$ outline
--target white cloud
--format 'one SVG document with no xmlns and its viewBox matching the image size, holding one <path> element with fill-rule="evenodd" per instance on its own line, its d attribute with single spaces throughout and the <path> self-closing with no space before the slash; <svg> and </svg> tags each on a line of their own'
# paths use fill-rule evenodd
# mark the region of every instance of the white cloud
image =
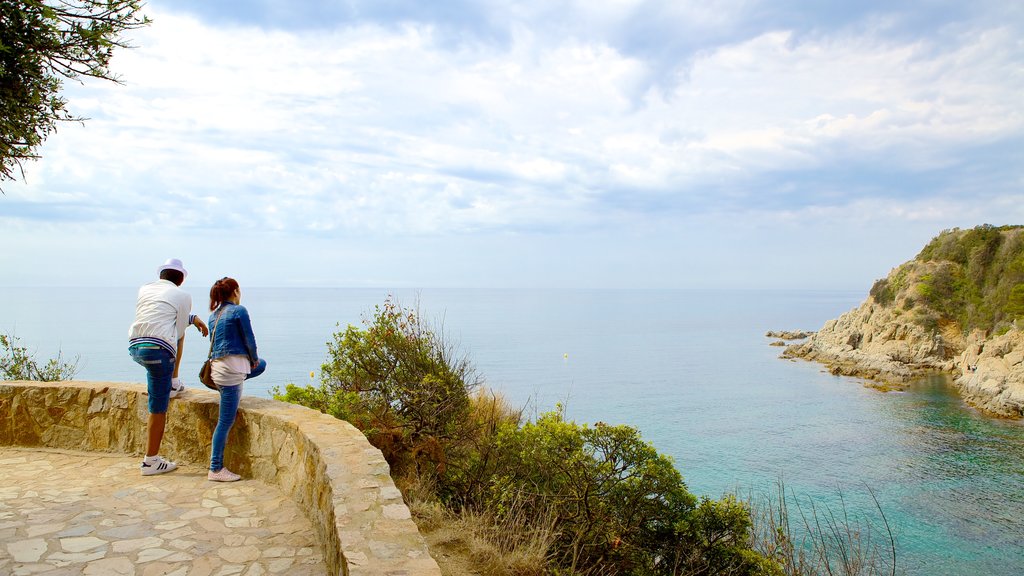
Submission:
<svg viewBox="0 0 1024 576">
<path fill-rule="evenodd" d="M 1021 22 L 949 26 L 931 36 L 893 37 L 884 33 L 893 23 L 883 17 L 813 34 L 770 28 L 676 55 L 673 65 L 624 49 L 622 28 L 637 15 L 642 3 L 622 1 L 595 5 L 573 2 L 541 7 L 526 4 L 514 6 L 507 43 L 451 40 L 435 24 L 411 22 L 389 26 L 364 22 L 300 31 L 215 26 L 164 8 L 151 14 L 155 23 L 132 40 L 139 48 L 116 53 L 114 65 L 126 84 L 67 84 L 71 109 L 92 120 L 62 127 L 43 148 L 43 160 L 28 166 L 28 184 L 8 185 L 6 200 L 20 203 L 1 217 L 15 231 L 17 223 L 46 221 L 45 209 L 132 235 L 155 229 L 182 234 L 212 234 L 211 229 L 332 240 L 452 237 L 589 234 L 634 238 L 638 230 L 671 230 L 683 225 L 714 231 L 722 214 L 778 223 L 913 221 L 932 227 L 1000 214 L 976 206 L 979 195 L 1014 214 L 1023 178 L 1019 165 L 1003 165 L 972 151 L 994 145 L 1011 159 L 1024 136 Z M 657 6 L 658 17 L 706 32 L 735 24 L 752 3 L 739 1 L 709 12 L 699 2 Z M 942 181 L 923 191 L 916 178 L 944 169 Z M 997 189 L 974 190 L 979 171 L 998 183 Z M 568 9 L 579 20 L 561 27 L 551 18 Z M 856 172 L 866 166 L 878 168 L 861 182 Z"/>
</svg>

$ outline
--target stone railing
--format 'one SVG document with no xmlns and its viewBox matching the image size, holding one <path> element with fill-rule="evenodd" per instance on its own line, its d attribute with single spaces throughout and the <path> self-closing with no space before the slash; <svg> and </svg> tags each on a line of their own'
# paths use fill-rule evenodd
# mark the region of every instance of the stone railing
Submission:
<svg viewBox="0 0 1024 576">
<path fill-rule="evenodd" d="M 265 399 L 244 396 L 225 453 L 225 465 L 242 476 L 277 486 L 306 512 L 323 547 L 327 567 L 331 575 L 370 575 L 437 576 L 441 575 L 390 476 L 388 466 L 379 450 L 371 446 L 362 434 L 350 424 L 307 408 Z M 136 384 L 88 382 L 45 383 L 16 381 L 0 383 L 0 445 L 32 446 L 141 455 L 146 445 L 147 397 L 145 386 Z M 191 389 L 184 395 L 171 401 L 161 454 L 175 461 L 204 466 L 208 464 L 211 439 L 218 415 L 218 396 L 212 391 Z"/>
</svg>

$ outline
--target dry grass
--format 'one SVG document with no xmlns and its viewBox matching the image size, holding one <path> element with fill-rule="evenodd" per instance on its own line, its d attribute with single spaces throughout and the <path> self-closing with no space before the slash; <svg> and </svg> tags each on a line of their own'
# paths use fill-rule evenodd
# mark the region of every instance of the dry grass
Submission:
<svg viewBox="0 0 1024 576">
<path fill-rule="evenodd" d="M 418 501 L 410 505 L 414 519 L 427 541 L 431 552 L 445 576 L 539 576 L 545 573 L 548 553 L 553 537 L 549 522 L 538 522 L 518 509 L 500 518 L 486 512 L 464 511 L 456 514 L 446 510 L 440 504 Z"/>
<path fill-rule="evenodd" d="M 754 548 L 767 557 L 779 561 L 786 576 L 895 576 L 897 572 L 897 548 L 891 528 L 880 505 L 869 489 L 881 522 L 880 527 L 864 519 L 852 518 L 840 493 L 840 509 L 836 511 L 809 501 L 805 504 L 788 498 L 784 484 L 780 481 L 774 494 L 751 501 L 752 517 L 754 521 Z"/>
<path fill-rule="evenodd" d="M 538 576 L 545 573 L 548 553 L 553 537 L 550 519 L 529 517 L 520 506 L 513 505 L 511 510 L 499 518 L 492 513 L 467 509 L 457 512 L 445 508 L 434 496 L 437 492 L 428 479 L 405 477 L 394 480 L 403 493 L 415 520 L 444 576 Z M 471 396 L 468 422 L 472 429 L 471 440 L 479 453 L 485 454 L 493 448 L 497 433 L 505 425 L 517 426 L 522 423 L 523 409 L 514 407 L 502 394 L 484 389 Z"/>
</svg>

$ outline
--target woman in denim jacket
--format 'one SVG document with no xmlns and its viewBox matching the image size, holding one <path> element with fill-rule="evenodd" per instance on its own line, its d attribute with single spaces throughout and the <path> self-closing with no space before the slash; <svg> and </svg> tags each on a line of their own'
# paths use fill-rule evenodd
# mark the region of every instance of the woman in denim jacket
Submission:
<svg viewBox="0 0 1024 576">
<path fill-rule="evenodd" d="M 226 277 L 214 283 L 210 291 L 210 332 L 213 339 L 211 351 L 211 368 L 213 380 L 218 386 L 221 396 L 218 422 L 212 437 L 211 458 L 208 479 L 212 481 L 230 482 L 239 480 L 240 476 L 223 466 L 223 453 L 229 432 L 235 420 L 244 380 L 258 376 L 264 372 L 267 366 L 266 361 L 258 357 L 256 343 L 247 309 L 240 305 L 241 292 L 236 280 Z"/>
</svg>

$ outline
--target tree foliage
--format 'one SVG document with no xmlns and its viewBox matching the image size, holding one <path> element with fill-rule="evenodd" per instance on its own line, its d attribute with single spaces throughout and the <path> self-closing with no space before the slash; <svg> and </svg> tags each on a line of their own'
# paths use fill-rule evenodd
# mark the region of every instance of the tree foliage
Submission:
<svg viewBox="0 0 1024 576">
<path fill-rule="evenodd" d="M 642 440 L 634 427 L 599 425 L 592 427 L 568 421 L 557 410 L 519 428 L 507 428 L 498 440 L 503 461 L 493 479 L 487 504 L 500 512 L 510 507 L 513 502 L 526 502 L 528 507 L 553 514 L 555 530 L 558 536 L 553 552 L 561 564 L 579 568 L 601 566 L 608 571 L 629 572 L 642 568 L 655 569 L 656 552 L 669 551 L 674 541 L 676 524 L 694 509 L 695 499 L 687 490 L 679 473 L 668 459 Z"/>
<path fill-rule="evenodd" d="M 968 230 L 953 229 L 944 231 L 926 245 L 913 262 L 929 265 L 928 272 L 921 273 L 916 286 L 916 296 L 929 309 L 920 315 L 931 322 L 938 321 L 955 322 L 964 330 L 979 328 L 985 330 L 1005 329 L 1024 315 L 1024 226 L 994 226 L 985 224 Z M 906 264 L 899 272 L 905 273 Z"/>
<path fill-rule="evenodd" d="M 66 99 L 60 94 L 63 79 L 78 79 L 83 76 L 118 81 L 108 68 L 114 49 L 128 46 L 122 36 L 125 31 L 147 25 L 150 21 L 141 14 L 143 0 L 0 0 L 0 182 L 13 179 L 23 172 L 23 161 L 39 157 L 36 150 L 61 121 L 82 120 L 68 111 Z"/>
<path fill-rule="evenodd" d="M 623 425 L 581 425 L 565 419 L 561 408 L 520 427 L 506 427 L 498 440 L 502 460 L 494 475 L 486 506 L 500 515 L 510 509 L 532 508 L 534 516 L 550 518 L 556 537 L 550 552 L 555 564 L 576 573 L 629 574 L 775 574 L 775 565 L 751 549 L 750 535 L 751 517 L 746 507 L 733 498 L 699 500 L 689 492 L 673 462 L 642 439 L 635 428 Z"/>
<path fill-rule="evenodd" d="M 329 358 L 322 366 L 320 384 L 303 387 L 288 385 L 279 399 L 307 405 L 351 422 L 363 431 L 371 442 L 382 451 L 393 468 L 403 474 L 410 465 L 423 474 L 445 474 L 451 451 L 460 445 L 472 393 L 479 384 L 475 371 L 467 359 L 458 357 L 455 349 L 429 327 L 415 309 L 406 309 L 390 298 L 381 306 L 377 306 L 372 317 L 364 321 L 365 328 L 350 326 L 334 334 L 332 341 L 327 343 Z"/>
<path fill-rule="evenodd" d="M 894 293 L 887 278 L 877 279 L 870 290 L 870 294 L 876 302 L 884 306 L 893 302 L 895 297 Z"/>
</svg>

